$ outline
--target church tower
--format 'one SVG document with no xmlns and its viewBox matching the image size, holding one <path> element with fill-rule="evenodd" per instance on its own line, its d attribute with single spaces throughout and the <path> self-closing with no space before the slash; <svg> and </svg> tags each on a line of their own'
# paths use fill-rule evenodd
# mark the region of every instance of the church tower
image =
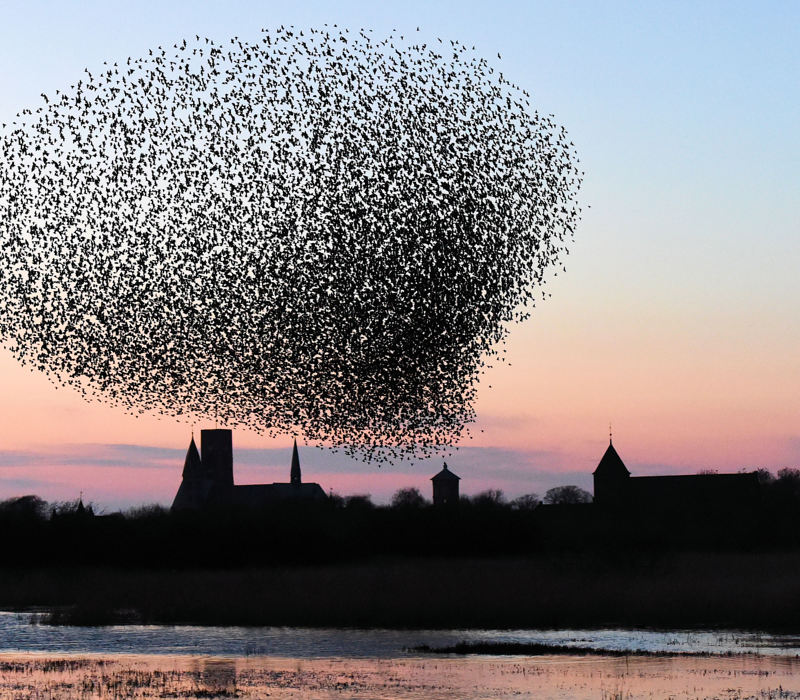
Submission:
<svg viewBox="0 0 800 700">
<path fill-rule="evenodd" d="M 201 434 L 201 464 L 207 478 L 212 481 L 216 488 L 233 488 L 232 439 L 232 431 L 228 429 L 202 429 Z"/>
<path fill-rule="evenodd" d="M 630 474 L 616 451 L 610 438 L 608 447 L 593 474 L 594 480 L 594 502 L 603 505 L 624 505 L 627 501 L 627 493 L 629 484 Z"/>
<path fill-rule="evenodd" d="M 458 504 L 459 500 L 459 484 L 460 478 L 450 470 L 445 462 L 442 470 L 433 477 L 431 479 L 433 487 L 433 502 L 434 506 L 454 506 Z"/>
</svg>

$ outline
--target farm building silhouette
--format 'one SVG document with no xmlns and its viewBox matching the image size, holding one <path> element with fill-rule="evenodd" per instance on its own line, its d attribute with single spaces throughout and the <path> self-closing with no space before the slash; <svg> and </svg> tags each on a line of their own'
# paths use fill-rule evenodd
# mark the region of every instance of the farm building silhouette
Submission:
<svg viewBox="0 0 800 700">
<path fill-rule="evenodd" d="M 535 510 L 539 542 L 545 547 L 590 548 L 688 546 L 715 546 L 736 547 L 749 546 L 757 535 L 759 518 L 762 509 L 760 481 L 756 472 L 728 474 L 706 473 L 690 475 L 632 477 L 610 439 L 608 446 L 594 472 L 594 497 L 592 503 L 542 505 Z"/>
<path fill-rule="evenodd" d="M 296 440 L 293 446 L 290 470 L 290 479 L 288 483 L 257 484 L 251 485 L 235 485 L 233 479 L 232 434 L 230 429 L 207 429 L 201 431 L 201 448 L 199 453 L 193 435 L 185 459 L 182 481 L 172 505 L 172 511 L 195 510 L 211 507 L 232 507 L 257 508 L 285 502 L 317 502 L 326 500 L 327 496 L 318 483 L 302 483 L 298 450 Z"/>
<path fill-rule="evenodd" d="M 609 445 L 594 472 L 594 504 L 607 507 L 627 509 L 644 507 L 659 510 L 691 510 L 741 509 L 750 508 L 758 504 L 760 496 L 759 476 L 754 472 L 721 474 L 705 473 L 690 475 L 648 476 L 633 477 L 615 449 L 611 439 Z"/>
</svg>

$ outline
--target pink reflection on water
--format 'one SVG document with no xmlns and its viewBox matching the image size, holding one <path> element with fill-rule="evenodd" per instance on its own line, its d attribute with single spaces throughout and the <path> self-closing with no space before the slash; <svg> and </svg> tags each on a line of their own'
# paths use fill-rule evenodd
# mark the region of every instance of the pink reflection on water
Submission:
<svg viewBox="0 0 800 700">
<path fill-rule="evenodd" d="M 394 659 L 298 659 L 267 657 L 236 658 L 136 655 L 96 656 L 52 656 L 37 654 L 0 654 L 0 695 L 4 698 L 81 698 L 87 700 L 117 698 L 341 698 L 471 699 L 484 698 L 568 698 L 577 700 L 601 698 L 800 698 L 800 662 L 797 658 L 747 656 L 711 657 L 519 657 L 409 657 Z"/>
</svg>

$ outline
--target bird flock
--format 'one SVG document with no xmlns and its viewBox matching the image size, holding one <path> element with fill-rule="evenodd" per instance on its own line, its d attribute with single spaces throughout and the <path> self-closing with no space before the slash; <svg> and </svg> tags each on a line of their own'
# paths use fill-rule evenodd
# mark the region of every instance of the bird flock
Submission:
<svg viewBox="0 0 800 700">
<path fill-rule="evenodd" d="M 524 320 L 544 291 L 548 269 L 561 268 L 580 216 L 578 158 L 564 128 L 531 107 L 529 96 L 459 41 L 435 40 L 428 44 L 394 32 L 385 37 L 326 25 L 321 28 L 264 30 L 251 42 L 236 37 L 222 42 L 199 36 L 85 73 L 0 130 L 0 339 L 19 361 L 86 396 L 137 412 L 155 412 L 195 422 L 207 418 L 271 435 L 292 434 L 375 461 L 426 455 L 468 436 L 479 380 L 487 365 L 499 358 L 511 324 Z"/>
</svg>

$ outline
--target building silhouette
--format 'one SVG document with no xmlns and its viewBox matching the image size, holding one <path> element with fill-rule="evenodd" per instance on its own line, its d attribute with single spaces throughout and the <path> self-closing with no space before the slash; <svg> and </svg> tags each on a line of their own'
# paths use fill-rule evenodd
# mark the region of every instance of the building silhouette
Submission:
<svg viewBox="0 0 800 700">
<path fill-rule="evenodd" d="M 594 502 L 616 505 L 620 505 L 626 502 L 628 498 L 627 489 L 631 475 L 613 446 L 611 438 L 608 447 L 593 474 L 594 488 Z"/>
<path fill-rule="evenodd" d="M 233 479 L 232 434 L 230 429 L 208 429 L 201 431 L 201 447 L 199 452 L 192 436 L 183 467 L 182 481 L 172 505 L 172 511 L 194 510 L 228 507 L 261 508 L 284 502 L 317 502 L 326 500 L 327 496 L 318 483 L 302 483 L 297 443 L 295 439 L 292 453 L 289 483 L 281 483 L 245 485 L 235 485 Z"/>
<path fill-rule="evenodd" d="M 759 478 L 756 472 L 727 474 L 705 473 L 690 475 L 660 476 L 632 476 L 610 439 L 608 446 L 594 471 L 594 496 L 593 503 L 542 505 L 535 510 L 539 543 L 546 548 L 592 548 L 639 547 L 650 548 L 673 547 L 749 547 L 757 540 L 763 508 Z"/>
<path fill-rule="evenodd" d="M 594 472 L 594 503 L 603 506 L 630 509 L 637 508 L 661 511 L 670 510 L 709 512 L 722 509 L 731 510 L 754 508 L 759 503 L 760 491 L 758 476 L 755 472 L 727 474 L 709 473 L 690 475 L 652 476 L 632 477 L 610 440 L 609 445 Z"/>
<path fill-rule="evenodd" d="M 459 499 L 459 485 L 460 477 L 449 470 L 445 462 L 442 470 L 431 478 L 433 489 L 433 502 L 434 506 L 454 505 L 458 503 Z"/>
</svg>

